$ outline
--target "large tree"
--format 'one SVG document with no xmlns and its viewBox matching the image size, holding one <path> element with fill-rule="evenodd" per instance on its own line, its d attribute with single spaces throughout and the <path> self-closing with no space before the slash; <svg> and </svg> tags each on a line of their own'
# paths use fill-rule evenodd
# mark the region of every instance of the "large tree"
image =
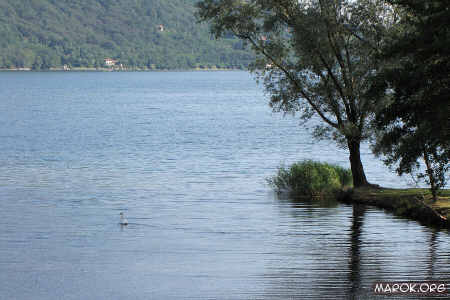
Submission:
<svg viewBox="0 0 450 300">
<path fill-rule="evenodd" d="M 322 121 L 314 130 L 315 137 L 331 138 L 348 148 L 354 186 L 368 185 L 360 154 L 360 143 L 370 135 L 369 124 L 378 102 L 368 92 L 372 87 L 378 66 L 377 60 L 373 58 L 383 40 L 384 34 L 392 16 L 388 6 L 377 0 L 204 0 L 198 3 L 198 20 L 210 23 L 212 32 L 218 38 L 231 33 L 250 44 L 257 57 L 251 69 L 264 79 L 265 86 L 271 97 L 271 105 L 275 111 L 296 112 L 305 120 L 318 115 Z"/>
<path fill-rule="evenodd" d="M 384 81 L 379 92 L 383 93 L 388 92 L 392 98 L 391 103 L 378 113 L 376 121 L 380 133 L 375 148 L 376 152 L 385 156 L 385 162 L 390 165 L 397 165 L 398 174 L 418 172 L 419 176 L 427 178 L 435 200 L 437 190 L 445 185 L 446 177 L 449 168 L 450 144 L 450 1 L 446 0 L 387 0 L 390 4 L 395 5 L 403 10 L 401 20 L 393 27 L 389 36 L 390 40 L 382 50 L 382 59 L 387 62 L 383 71 L 379 72 L 380 82 Z M 426 171 L 421 174 L 418 162 L 423 159 Z"/>
</svg>

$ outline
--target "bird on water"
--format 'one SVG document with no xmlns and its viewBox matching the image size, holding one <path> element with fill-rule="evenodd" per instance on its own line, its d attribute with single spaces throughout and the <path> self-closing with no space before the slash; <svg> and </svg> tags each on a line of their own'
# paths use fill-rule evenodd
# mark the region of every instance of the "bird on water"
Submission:
<svg viewBox="0 0 450 300">
<path fill-rule="evenodd" d="M 120 214 L 120 225 L 128 225 L 128 221 L 127 220 L 124 216 L 124 214 L 122 211 Z"/>
</svg>

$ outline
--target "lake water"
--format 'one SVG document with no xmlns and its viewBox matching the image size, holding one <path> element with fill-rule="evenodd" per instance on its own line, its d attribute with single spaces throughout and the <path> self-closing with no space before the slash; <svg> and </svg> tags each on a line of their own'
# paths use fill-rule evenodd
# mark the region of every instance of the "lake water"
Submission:
<svg viewBox="0 0 450 300">
<path fill-rule="evenodd" d="M 296 119 L 271 113 L 267 99 L 250 75 L 244 72 L 163 72 L 159 73 L 0 73 L 0 299 L 346 299 L 380 299 L 372 294 L 371 287 L 375 281 L 410 280 L 450 280 L 450 241 L 448 232 L 434 230 L 373 208 L 277 198 L 265 182 L 265 178 L 275 173 L 277 166 L 306 158 L 332 162 L 348 167 L 348 153 L 329 142 L 316 143 Z M 369 180 L 384 186 L 408 186 L 408 181 L 395 176 L 364 147 L 363 160 Z M 125 212 L 130 224 L 124 228 L 118 225 L 120 211 Z"/>
</svg>

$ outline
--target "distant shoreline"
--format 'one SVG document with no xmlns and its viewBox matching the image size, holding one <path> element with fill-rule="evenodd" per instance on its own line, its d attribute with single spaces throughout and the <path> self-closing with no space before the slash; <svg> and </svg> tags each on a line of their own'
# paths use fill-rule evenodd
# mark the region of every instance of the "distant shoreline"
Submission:
<svg viewBox="0 0 450 300">
<path fill-rule="evenodd" d="M 202 68 L 180 69 L 160 69 L 138 68 L 103 68 L 75 67 L 67 69 L 60 67 L 56 67 L 54 68 L 46 69 L 34 70 L 30 68 L 0 68 L 0 72 L 166 72 L 189 71 L 244 71 L 247 69 L 235 68 Z"/>
</svg>

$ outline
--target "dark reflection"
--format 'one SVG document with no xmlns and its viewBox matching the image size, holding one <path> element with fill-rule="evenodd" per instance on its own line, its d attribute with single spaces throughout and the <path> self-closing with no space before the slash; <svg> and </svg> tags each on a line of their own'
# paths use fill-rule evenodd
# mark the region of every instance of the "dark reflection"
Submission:
<svg viewBox="0 0 450 300">
<path fill-rule="evenodd" d="M 435 265 L 437 257 L 437 253 L 436 249 L 437 245 L 437 238 L 438 232 L 436 229 L 432 229 L 431 234 L 430 232 L 429 246 L 430 252 L 429 256 L 428 269 L 428 274 L 429 280 L 433 280 L 434 274 Z"/>
<path fill-rule="evenodd" d="M 372 283 L 381 280 L 441 280 L 447 264 L 439 264 L 443 253 L 439 251 L 441 231 L 437 230 L 429 230 L 417 225 L 411 233 L 411 223 L 402 219 L 386 217 L 383 211 L 356 204 L 352 206 L 337 203 L 330 199 L 323 200 L 282 197 L 278 199 L 281 215 L 278 235 L 273 238 L 276 242 L 276 255 L 270 261 L 266 268 L 266 272 L 262 277 L 266 288 L 262 298 L 267 299 L 363 299 L 386 298 L 373 294 Z M 415 299 L 415 297 L 402 295 L 402 299 Z M 400 299 L 395 296 L 390 296 L 390 299 Z M 385 228 L 392 228 L 388 233 Z M 420 237 L 424 232 L 426 236 Z M 386 238 L 390 236 L 394 239 Z"/>
<path fill-rule="evenodd" d="M 350 247 L 350 242 L 348 238 L 348 231 L 352 226 L 351 206 L 340 204 L 332 198 L 324 199 L 290 198 L 285 196 L 277 198 L 281 214 L 279 230 L 273 239 L 277 246 L 275 250 L 276 255 L 271 259 L 267 259 L 269 263 L 266 267 L 266 272 L 263 276 L 265 289 L 262 299 L 346 299 L 349 294 L 349 255 L 347 251 Z"/>
<path fill-rule="evenodd" d="M 315 198 L 314 199 L 306 197 L 295 197 L 286 193 L 282 193 L 276 195 L 278 202 L 283 205 L 287 205 L 293 209 L 288 210 L 293 217 L 300 217 L 304 218 L 307 217 L 316 218 L 328 214 L 332 213 L 331 209 L 339 206 L 339 202 L 333 197 Z M 320 207 L 320 210 L 316 209 Z"/>
<path fill-rule="evenodd" d="M 338 206 L 339 202 L 332 196 L 328 197 L 318 197 L 314 198 L 299 196 L 294 196 L 287 193 L 277 193 L 276 198 L 280 203 L 284 204 L 288 203 L 294 206 L 300 205 L 304 206 L 305 204 L 317 207 L 326 208 L 333 208 Z"/>
<path fill-rule="evenodd" d="M 351 285 L 350 290 L 350 294 L 353 299 L 361 287 L 361 275 L 360 271 L 361 265 L 361 236 L 364 219 L 366 208 L 364 205 L 354 204 L 352 214 L 352 221 L 350 234 L 351 234 L 350 238 L 349 271 L 349 281 Z"/>
</svg>

